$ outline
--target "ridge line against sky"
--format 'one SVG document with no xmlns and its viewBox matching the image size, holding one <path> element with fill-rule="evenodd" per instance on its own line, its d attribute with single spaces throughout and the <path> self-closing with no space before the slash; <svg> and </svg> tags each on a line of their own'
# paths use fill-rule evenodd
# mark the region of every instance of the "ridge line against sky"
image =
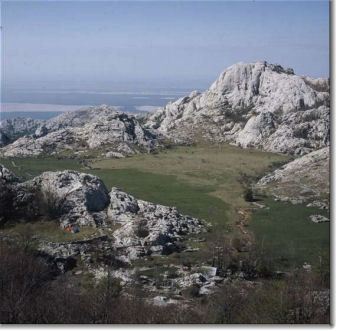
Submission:
<svg viewBox="0 0 337 331">
<path fill-rule="evenodd" d="M 307 2 L 174 2 L 99 2 L 95 1 L 37 2 L 28 1 L 18 2 L 3 1 L 1 5 L 1 23 L 3 27 L 3 55 L 4 85 L 9 88 L 26 87 L 37 87 L 56 88 L 62 83 L 62 87 L 87 88 L 94 86 L 104 89 L 123 84 L 131 89 L 138 85 L 148 87 L 207 88 L 225 68 L 237 62 L 252 62 L 263 60 L 294 68 L 296 74 L 318 77 L 329 77 L 329 1 Z"/>
</svg>

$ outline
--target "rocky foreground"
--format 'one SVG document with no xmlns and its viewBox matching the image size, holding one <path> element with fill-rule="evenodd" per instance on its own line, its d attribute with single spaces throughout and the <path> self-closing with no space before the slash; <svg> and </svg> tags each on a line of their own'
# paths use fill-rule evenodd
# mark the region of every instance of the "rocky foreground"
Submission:
<svg viewBox="0 0 337 331">
<path fill-rule="evenodd" d="M 172 103 L 157 111 L 148 118 L 146 126 L 156 130 L 177 142 L 192 142 L 202 140 L 219 143 L 228 142 L 243 147 L 251 147 L 273 152 L 278 152 L 296 155 L 302 155 L 329 145 L 329 122 L 330 106 L 329 81 L 325 79 L 316 79 L 295 75 L 293 70 L 264 62 L 238 63 L 226 69 L 212 85 L 209 89 L 202 93 L 195 92 Z"/>
<path fill-rule="evenodd" d="M 97 155 L 115 158 L 123 157 L 141 152 L 151 152 L 160 146 L 156 136 L 143 128 L 138 119 L 134 116 L 124 113 L 118 111 L 114 108 L 103 105 L 66 113 L 44 122 L 35 123 L 27 133 L 31 132 L 33 127 L 36 127 L 35 132 L 21 137 L 9 144 L 10 140 L 4 140 L 3 147 L 0 152 L 5 157 L 18 157 L 48 155 L 53 155 L 65 153 L 69 153 L 73 155 L 80 155 L 89 151 Z"/>
<path fill-rule="evenodd" d="M 103 236 L 103 241 L 107 241 L 107 245 L 114 250 L 114 257 L 127 263 L 142 256 L 169 254 L 183 249 L 183 240 L 185 236 L 206 231 L 206 224 L 202 221 L 179 213 L 176 208 L 157 205 L 143 200 L 139 200 L 116 188 L 112 188 L 110 194 L 99 177 L 73 171 L 51 172 L 46 172 L 29 181 L 21 182 L 6 167 L 0 166 L 0 182 L 1 194 L 0 199 L 1 223 L 14 222 L 33 222 L 42 217 L 52 222 L 59 222 L 60 230 L 81 231 L 81 227 L 87 226 L 111 232 L 109 237 Z M 85 244 L 80 250 L 85 249 Z M 66 254 L 71 254 L 66 249 Z"/>
<path fill-rule="evenodd" d="M 22 223 L 32 223 L 41 220 L 58 224 L 60 231 L 79 233 L 89 227 L 95 229 L 94 232 L 80 239 L 62 241 L 47 239 L 35 232 L 32 238 L 37 255 L 61 273 L 75 269 L 75 276 L 84 273 L 91 274 L 98 280 L 109 275 L 120 282 L 123 287 L 138 285 L 148 292 L 156 304 L 161 305 L 178 302 L 173 297 L 182 299 L 181 291 L 196 286 L 200 295 L 212 293 L 218 285 L 224 281 L 225 275 L 219 275 L 216 267 L 206 264 L 188 267 L 178 264 L 161 266 L 163 270 L 150 277 L 145 274 L 153 269 L 147 267 L 135 268 L 132 263 L 151 257 L 189 251 L 189 247 L 184 244 L 187 238 L 196 238 L 209 230 L 209 225 L 204 221 L 178 213 L 177 208 L 160 205 L 137 199 L 115 187 L 109 192 L 103 183 L 98 177 L 73 171 L 45 172 L 31 180 L 22 183 L 14 174 L 4 167 L 0 165 L 0 220 L 3 225 Z M 15 240 L 15 235 L 6 235 L 6 232 L 1 232 L 0 240 Z M 245 277 L 242 272 L 235 277 Z"/>
</svg>

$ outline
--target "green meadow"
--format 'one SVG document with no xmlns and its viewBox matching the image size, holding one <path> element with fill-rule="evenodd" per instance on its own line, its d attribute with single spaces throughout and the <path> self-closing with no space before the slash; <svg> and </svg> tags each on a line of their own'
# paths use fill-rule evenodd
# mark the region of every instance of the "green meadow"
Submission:
<svg viewBox="0 0 337 331">
<path fill-rule="evenodd" d="M 211 224 L 211 231 L 205 235 L 206 243 L 189 242 L 191 246 L 200 248 L 200 252 L 194 254 L 196 259 L 209 257 L 212 242 L 228 236 L 237 237 L 241 235 L 235 224 L 238 219 L 238 209 L 250 208 L 250 204 L 243 200 L 245 189 L 259 177 L 288 160 L 286 156 L 254 150 L 245 150 L 228 145 L 213 146 L 199 145 L 200 146 L 177 147 L 162 151 L 157 154 L 142 154 L 122 159 L 88 159 L 85 165 L 77 159 L 51 157 L 0 159 L 0 162 L 24 179 L 29 179 L 44 171 L 54 171 L 68 169 L 90 173 L 99 176 L 109 189 L 115 185 L 138 198 L 161 204 L 176 206 L 180 212 L 203 219 Z M 308 215 L 316 211 L 300 205 L 287 205 L 267 199 L 268 209 L 262 209 L 253 213 L 248 229 L 252 231 L 257 241 L 257 246 L 276 261 L 281 261 L 283 266 L 317 261 L 318 256 L 328 255 L 329 239 L 329 224 L 313 224 L 308 221 Z"/>
</svg>

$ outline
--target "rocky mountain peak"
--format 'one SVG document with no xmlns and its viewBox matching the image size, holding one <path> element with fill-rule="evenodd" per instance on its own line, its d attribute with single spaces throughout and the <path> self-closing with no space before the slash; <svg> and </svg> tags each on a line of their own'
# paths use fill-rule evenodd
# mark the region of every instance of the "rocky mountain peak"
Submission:
<svg viewBox="0 0 337 331">
<path fill-rule="evenodd" d="M 208 90 L 201 93 L 194 92 L 160 109 L 150 116 L 146 123 L 148 127 L 155 129 L 176 142 L 188 142 L 200 139 L 214 142 L 228 142 L 245 147 L 261 148 L 270 151 L 292 154 L 304 154 L 316 149 L 326 146 L 329 140 L 329 81 L 325 79 L 315 79 L 296 75 L 292 69 L 286 69 L 279 65 L 262 61 L 253 63 L 237 63 L 227 68 L 211 86 Z"/>
<path fill-rule="evenodd" d="M 208 93 L 213 93 L 226 98 L 232 107 L 253 107 L 257 110 L 264 111 L 273 111 L 281 110 L 287 112 L 296 109 L 301 109 L 314 106 L 318 102 L 323 103 L 326 96 L 314 88 L 314 81 L 310 85 L 303 77 L 295 75 L 293 69 L 284 69 L 281 65 L 275 64 L 271 64 L 265 62 L 245 63 L 238 63 L 227 68 L 211 86 Z"/>
</svg>

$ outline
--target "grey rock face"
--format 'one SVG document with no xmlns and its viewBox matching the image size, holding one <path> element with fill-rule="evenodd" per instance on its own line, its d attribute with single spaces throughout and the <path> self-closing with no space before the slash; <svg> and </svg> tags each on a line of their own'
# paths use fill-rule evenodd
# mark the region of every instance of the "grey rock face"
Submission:
<svg viewBox="0 0 337 331">
<path fill-rule="evenodd" d="M 31 119 L 32 118 L 24 118 L 18 117 L 18 118 L 2 120 L 0 122 L 0 147 L 4 146 L 12 142 L 20 137 L 28 134 L 32 134 L 44 121 Z"/>
<path fill-rule="evenodd" d="M 46 172 L 30 181 L 26 182 L 24 186 L 35 189 L 41 197 L 50 211 L 59 217 L 62 226 L 66 226 L 70 224 L 88 225 L 93 226 L 102 225 L 106 219 L 106 214 L 104 210 L 110 202 L 108 192 L 104 184 L 98 177 L 87 174 L 79 173 L 75 171 L 63 171 L 61 172 Z"/>
<path fill-rule="evenodd" d="M 102 181 L 98 177 L 73 171 L 51 172 L 46 172 L 31 180 L 21 183 L 18 180 L 14 175 L 5 168 L 1 166 L 0 171 L 0 186 L 1 190 L 0 197 L 0 206 L 1 204 L 0 216 L 4 222 L 10 220 L 20 220 L 29 221 L 40 216 L 46 216 L 51 219 L 58 220 L 63 228 L 69 224 L 73 224 L 95 226 L 102 226 L 105 224 L 107 217 L 105 210 L 110 201 L 108 192 Z"/>
<path fill-rule="evenodd" d="M 181 242 L 184 236 L 192 233 L 200 233 L 205 231 L 205 224 L 200 220 L 187 216 L 179 214 L 176 208 L 159 205 L 136 199 L 132 196 L 125 193 L 116 188 L 112 188 L 110 195 L 110 205 L 108 211 L 109 216 L 113 222 L 121 225 L 114 233 L 115 243 L 116 249 L 124 256 L 126 261 L 136 259 L 141 256 L 155 254 L 168 254 L 174 251 L 179 251 Z"/>
<path fill-rule="evenodd" d="M 39 138 L 45 136 L 47 133 L 48 135 L 48 130 L 45 124 L 44 124 L 40 126 L 36 129 L 36 130 L 34 134 L 34 138 Z"/>
<path fill-rule="evenodd" d="M 256 186 L 257 189 L 269 191 L 280 200 L 294 202 L 309 202 L 308 206 L 328 208 L 329 204 L 329 196 L 330 192 L 329 183 L 329 169 L 330 151 L 328 147 L 315 151 L 291 161 L 284 166 L 267 175 L 260 179 Z"/>
<path fill-rule="evenodd" d="M 38 210 L 36 201 L 34 193 L 29 190 L 19 182 L 19 179 L 11 172 L 6 168 L 0 164 L 0 224 L 9 220 L 14 220 L 18 221 L 22 219 L 30 220 L 38 215 Z"/>
<path fill-rule="evenodd" d="M 329 84 L 328 80 L 296 76 L 292 70 L 263 62 L 254 63 L 239 63 L 226 69 L 212 85 L 209 89 L 202 93 L 193 92 L 188 96 L 180 99 L 158 110 L 148 118 L 146 123 L 147 127 L 158 131 L 176 142 L 187 142 L 204 139 L 216 142 L 228 142 L 245 147 L 252 147 L 259 148 L 269 151 L 300 155 L 329 145 Z"/>
<path fill-rule="evenodd" d="M 2 165 L 0 165 L 0 183 L 1 187 L 2 187 L 6 185 L 18 182 L 19 180 L 13 173 Z"/>
<path fill-rule="evenodd" d="M 55 154 L 67 151 L 77 152 L 80 151 L 95 150 L 103 148 L 106 153 L 112 152 L 121 157 L 134 154 L 140 152 L 149 152 L 157 148 L 159 144 L 155 136 L 143 128 L 137 119 L 133 116 L 116 111 L 116 109 L 106 106 L 92 107 L 88 109 L 65 113 L 44 123 L 36 129 L 35 134 L 22 137 L 11 144 L 2 149 L 3 156 L 35 156 L 43 154 Z"/>
</svg>

